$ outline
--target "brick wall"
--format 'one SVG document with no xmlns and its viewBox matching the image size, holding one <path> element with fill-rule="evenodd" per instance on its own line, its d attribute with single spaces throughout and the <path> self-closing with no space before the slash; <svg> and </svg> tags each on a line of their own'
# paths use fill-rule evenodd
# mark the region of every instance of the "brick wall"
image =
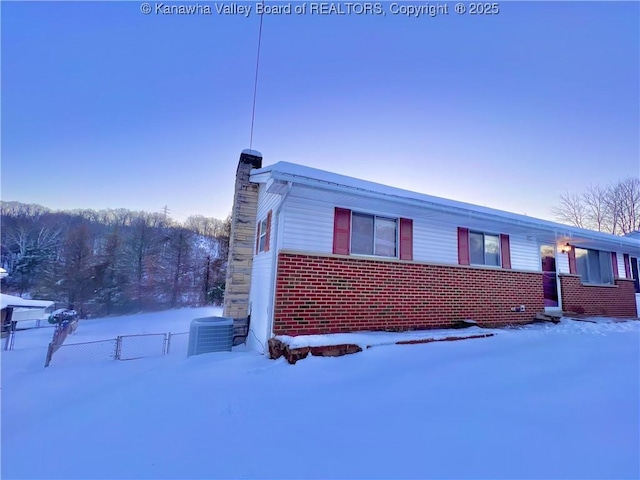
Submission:
<svg viewBox="0 0 640 480">
<path fill-rule="evenodd" d="M 446 327 L 459 320 L 472 319 L 483 325 L 499 325 L 530 321 L 536 313 L 544 311 L 541 273 L 477 268 L 462 266 L 449 266 L 335 256 L 324 256 L 281 252 L 278 257 L 278 275 L 276 287 L 276 303 L 274 313 L 274 334 L 294 335 L 345 332 L 364 330 L 401 330 Z M 525 312 L 512 312 L 510 308 L 525 305 Z"/>
<path fill-rule="evenodd" d="M 560 275 L 563 310 L 582 314 L 621 317 L 636 317 L 637 315 L 633 280 L 627 279 L 616 279 L 613 286 L 582 285 L 579 275 Z"/>
</svg>

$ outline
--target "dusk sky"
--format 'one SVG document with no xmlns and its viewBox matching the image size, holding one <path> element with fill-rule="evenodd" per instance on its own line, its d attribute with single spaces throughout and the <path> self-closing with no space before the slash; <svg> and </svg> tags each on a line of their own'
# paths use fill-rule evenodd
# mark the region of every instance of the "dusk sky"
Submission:
<svg viewBox="0 0 640 480">
<path fill-rule="evenodd" d="M 639 2 L 499 2 L 499 15 L 457 15 L 451 1 L 448 15 L 412 17 L 391 14 L 391 2 L 382 2 L 383 15 L 264 15 L 253 149 L 263 152 L 265 166 L 283 160 L 430 194 L 548 219 L 562 192 L 583 190 L 591 183 L 603 184 L 640 174 L 640 8 Z M 161 211 L 166 204 L 173 218 L 181 220 L 195 213 L 224 219 L 231 210 L 235 171 L 240 152 L 249 146 L 259 15 L 218 15 L 215 2 L 181 2 L 185 5 L 211 6 L 212 15 L 141 14 L 141 2 L 77 2 L 1 2 L 2 51 L 2 199 L 36 203 L 55 209 L 104 208 Z M 422 5 L 426 2 L 405 2 L 401 5 Z"/>
</svg>

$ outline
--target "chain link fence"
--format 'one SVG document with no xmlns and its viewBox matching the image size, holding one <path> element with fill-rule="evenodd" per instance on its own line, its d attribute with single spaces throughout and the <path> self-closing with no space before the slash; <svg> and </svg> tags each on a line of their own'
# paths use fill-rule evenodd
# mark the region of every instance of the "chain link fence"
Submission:
<svg viewBox="0 0 640 480">
<path fill-rule="evenodd" d="M 114 339 L 59 345 L 54 348 L 51 342 L 44 367 L 51 365 L 65 365 L 108 360 L 130 360 L 170 354 L 187 354 L 189 333 L 184 331 L 179 333 L 164 333 L 125 335 L 119 336 Z"/>
<path fill-rule="evenodd" d="M 189 332 L 185 332 L 181 333 L 169 333 L 168 335 L 166 353 L 168 354 L 172 354 L 176 353 L 185 354 L 188 352 Z"/>
<path fill-rule="evenodd" d="M 168 334 L 162 333 L 160 334 L 147 334 L 125 335 L 117 337 L 117 344 L 116 359 L 123 360 L 129 360 L 154 356 L 163 355 L 166 350 L 167 338 Z"/>
<path fill-rule="evenodd" d="M 109 360 L 114 360 L 116 356 L 117 339 L 104 340 L 61 345 L 56 349 L 48 359 L 45 366 L 54 365 L 58 366 L 63 365 L 70 365 Z"/>
</svg>

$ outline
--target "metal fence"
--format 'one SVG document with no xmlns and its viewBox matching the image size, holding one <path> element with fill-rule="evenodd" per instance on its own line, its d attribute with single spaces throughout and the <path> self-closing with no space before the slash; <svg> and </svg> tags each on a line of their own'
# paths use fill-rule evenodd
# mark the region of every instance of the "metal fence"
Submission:
<svg viewBox="0 0 640 480">
<path fill-rule="evenodd" d="M 125 335 L 119 336 L 114 339 L 60 345 L 54 349 L 50 346 L 45 366 L 54 365 L 75 364 L 83 362 L 89 362 L 111 360 L 130 360 L 163 355 L 171 353 L 182 353 L 186 355 L 188 343 L 188 331 L 178 333 L 166 333 Z"/>
<path fill-rule="evenodd" d="M 107 340 L 103 340 L 62 345 L 46 359 L 45 367 L 51 365 L 70 365 L 82 363 L 111 360 L 116 359 L 116 353 L 117 339 L 111 339 Z"/>
<path fill-rule="evenodd" d="M 5 334 L 7 335 L 2 337 L 3 341 L 3 346 L 2 348 L 6 351 L 14 350 L 15 346 L 15 339 L 18 332 L 27 331 L 32 330 L 38 328 L 55 328 L 55 326 L 46 324 L 42 325 L 39 323 L 37 323 L 41 321 L 37 319 L 35 327 L 18 327 L 13 320 L 9 331 Z"/>
<path fill-rule="evenodd" d="M 162 333 L 160 334 L 142 334 L 118 336 L 116 340 L 117 342 L 116 359 L 123 360 L 129 360 L 160 355 L 165 354 L 168 334 Z"/>
<path fill-rule="evenodd" d="M 167 339 L 166 354 L 181 353 L 186 354 L 188 350 L 189 332 L 185 332 L 181 333 L 169 333 Z"/>
</svg>

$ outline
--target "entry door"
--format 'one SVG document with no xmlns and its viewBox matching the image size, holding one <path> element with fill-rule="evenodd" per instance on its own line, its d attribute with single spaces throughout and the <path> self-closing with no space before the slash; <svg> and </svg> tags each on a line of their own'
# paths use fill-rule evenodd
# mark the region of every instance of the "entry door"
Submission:
<svg viewBox="0 0 640 480">
<path fill-rule="evenodd" d="M 541 245 L 540 247 L 541 263 L 543 275 L 543 283 L 544 303 L 545 307 L 551 308 L 559 306 L 558 288 L 557 279 L 555 249 L 555 245 Z"/>
</svg>

